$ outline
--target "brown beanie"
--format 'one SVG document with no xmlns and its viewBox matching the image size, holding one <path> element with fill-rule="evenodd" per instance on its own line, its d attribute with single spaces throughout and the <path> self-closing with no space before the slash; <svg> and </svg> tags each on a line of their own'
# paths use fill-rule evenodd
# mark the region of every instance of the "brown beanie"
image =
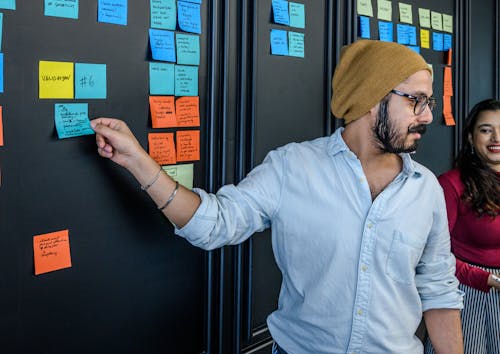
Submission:
<svg viewBox="0 0 500 354">
<path fill-rule="evenodd" d="M 415 73 L 421 70 L 427 70 L 432 73 L 430 68 L 420 55 L 405 46 L 391 42 L 386 42 L 375 40 L 359 40 L 351 44 L 343 47 L 341 53 L 340 60 L 335 71 L 332 82 L 333 88 L 333 94 L 331 102 L 331 110 L 335 117 L 344 118 L 346 124 L 363 116 L 395 87 Z"/>
</svg>

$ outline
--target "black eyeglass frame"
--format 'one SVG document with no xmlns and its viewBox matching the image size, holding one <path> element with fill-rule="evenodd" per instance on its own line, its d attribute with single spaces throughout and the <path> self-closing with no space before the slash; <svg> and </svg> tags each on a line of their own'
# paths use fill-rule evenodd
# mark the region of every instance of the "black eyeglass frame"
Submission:
<svg viewBox="0 0 500 354">
<path fill-rule="evenodd" d="M 405 97 L 415 102 L 413 110 L 415 115 L 419 115 L 423 113 L 424 112 L 427 105 L 432 113 L 433 110 L 436 106 L 436 99 L 433 97 L 428 97 L 424 95 L 420 96 L 416 96 L 408 94 L 398 90 L 393 89 L 390 92 L 395 94 L 399 96 Z M 418 113 L 417 112 L 417 106 L 418 104 L 422 104 L 422 105 Z M 423 104 L 422 103 L 422 99 L 423 101 L 424 99 Z"/>
</svg>

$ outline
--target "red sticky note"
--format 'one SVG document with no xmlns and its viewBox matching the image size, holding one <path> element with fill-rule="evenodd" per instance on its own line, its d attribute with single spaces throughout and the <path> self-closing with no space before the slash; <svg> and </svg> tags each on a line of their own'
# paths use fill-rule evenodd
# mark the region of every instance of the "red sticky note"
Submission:
<svg viewBox="0 0 500 354">
<path fill-rule="evenodd" d="M 451 67 L 445 67 L 444 69 L 443 88 L 443 96 L 453 96 L 452 76 L 452 74 Z"/>
<path fill-rule="evenodd" d="M 69 231 L 67 230 L 60 231 L 44 234 L 34 236 L 33 240 L 35 275 L 37 275 L 61 269 L 72 267 L 71 260 L 69 238 Z"/>
<path fill-rule="evenodd" d="M 0 106 L 0 146 L 2 146 L 4 145 L 3 132 L 3 122 L 2 124 L 3 119 L 2 106 Z"/>
<path fill-rule="evenodd" d="M 198 96 L 189 97 L 191 96 L 186 96 L 177 99 L 175 105 L 176 105 L 176 109 L 177 127 L 185 127 L 200 126 L 199 100 Z"/>
<path fill-rule="evenodd" d="M 188 131 L 179 131 L 176 133 L 177 147 L 177 162 L 186 161 L 191 161 L 200 160 L 200 130 L 190 130 Z"/>
<path fill-rule="evenodd" d="M 456 124 L 452 113 L 451 98 L 450 96 L 443 96 L 443 114 L 446 126 L 453 126 Z"/>
<path fill-rule="evenodd" d="M 174 164 L 176 163 L 176 155 L 174 141 L 173 133 L 148 133 L 149 153 L 152 158 L 161 165 Z"/>
<path fill-rule="evenodd" d="M 163 128 L 176 127 L 177 123 L 175 114 L 174 101 L 174 96 L 150 96 L 149 98 L 151 114 L 153 128 Z"/>
<path fill-rule="evenodd" d="M 450 49 L 452 48 L 448 49 L 447 55 L 447 59 L 446 61 L 447 65 L 452 65 L 452 49 Z"/>
</svg>

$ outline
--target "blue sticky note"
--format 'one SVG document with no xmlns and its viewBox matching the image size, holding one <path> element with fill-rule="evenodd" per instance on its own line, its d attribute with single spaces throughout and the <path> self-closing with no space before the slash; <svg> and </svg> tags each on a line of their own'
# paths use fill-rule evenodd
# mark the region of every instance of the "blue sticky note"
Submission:
<svg viewBox="0 0 500 354">
<path fill-rule="evenodd" d="M 289 49 L 289 56 L 300 57 L 304 58 L 304 34 L 302 33 L 294 32 L 290 31 L 289 33 L 288 31 Z"/>
<path fill-rule="evenodd" d="M 114 24 L 123 25 L 127 25 L 127 21 L 128 7 L 127 0 L 98 0 L 98 22 L 110 23 Z"/>
<path fill-rule="evenodd" d="M 0 51 L 2 46 L 3 29 L 3 13 L 0 13 Z"/>
<path fill-rule="evenodd" d="M 78 15 L 79 1 L 77 0 L 45 0 L 44 15 L 47 16 L 61 17 L 65 18 L 78 19 Z"/>
<path fill-rule="evenodd" d="M 105 99 L 107 94 L 106 75 L 106 64 L 97 64 L 75 63 L 75 98 L 78 99 L 84 98 L 95 99 Z"/>
<path fill-rule="evenodd" d="M 439 33 L 433 32 L 433 37 L 432 35 L 433 41 L 433 50 L 438 51 L 443 51 L 444 49 L 444 42 L 443 33 Z"/>
<path fill-rule="evenodd" d="M 175 65 L 175 96 L 198 96 L 198 66 L 187 66 Z"/>
<path fill-rule="evenodd" d="M 406 46 L 411 49 L 417 53 L 420 54 L 420 48 L 421 47 L 417 46 L 409 45 L 411 46 Z"/>
<path fill-rule="evenodd" d="M 89 135 L 94 134 L 94 131 L 92 130 L 88 116 L 88 104 L 84 103 L 71 103 L 67 104 L 61 103 L 55 103 L 55 125 L 59 139 L 85 135 Z"/>
<path fill-rule="evenodd" d="M 177 13 L 175 0 L 150 0 L 150 17 L 151 27 L 155 28 L 171 30 L 175 30 L 176 28 L 177 18 L 176 13 Z"/>
<path fill-rule="evenodd" d="M 16 1 L 14 0 L 0 0 L 0 8 L 3 9 L 16 10 Z"/>
<path fill-rule="evenodd" d="M 290 21 L 288 9 L 289 9 L 288 2 L 283 0 L 272 0 L 272 6 L 273 10 L 274 22 L 278 24 L 289 25 Z"/>
<path fill-rule="evenodd" d="M 175 73 L 174 64 L 161 63 L 157 62 L 149 62 L 149 84 L 150 88 L 149 90 L 151 95 L 174 95 L 175 91 L 174 85 L 175 79 Z"/>
<path fill-rule="evenodd" d="M 202 0 L 185 0 L 185 1 L 193 3 L 201 4 L 202 2 Z"/>
<path fill-rule="evenodd" d="M 446 51 L 452 48 L 452 35 L 448 34 L 443 34 L 443 50 Z"/>
<path fill-rule="evenodd" d="M 288 55 L 288 54 L 287 31 L 281 30 L 271 29 L 270 36 L 271 50 L 271 54 L 276 55 Z"/>
<path fill-rule="evenodd" d="M 194 65 L 200 65 L 200 43 L 198 35 L 192 35 L 177 33 L 176 36 L 177 60 L 177 64 Z"/>
<path fill-rule="evenodd" d="M 407 29 L 409 45 L 414 46 L 418 45 L 417 44 L 417 35 L 416 28 L 415 26 L 407 25 L 406 24 Z"/>
<path fill-rule="evenodd" d="M 174 32 L 170 31 L 155 29 L 149 29 L 150 45 L 153 59 L 172 62 L 176 62 L 175 49 L 174 36 Z"/>
<path fill-rule="evenodd" d="M 397 43 L 407 45 L 405 44 L 409 44 L 409 38 L 407 25 L 401 24 L 397 24 Z"/>
<path fill-rule="evenodd" d="M 201 34 L 201 21 L 200 4 L 191 3 L 183 1 L 178 1 L 177 5 L 178 7 L 178 21 L 179 27 L 182 31 Z"/>
<path fill-rule="evenodd" d="M 370 25 L 369 18 L 365 16 L 359 16 L 359 27 L 360 37 L 363 38 L 370 39 Z"/>
<path fill-rule="evenodd" d="M 289 4 L 289 18 L 290 26 L 292 27 L 301 28 L 305 28 L 305 5 L 303 4 L 291 2 Z"/>
<path fill-rule="evenodd" d="M 4 54 L 2 53 L 0 53 L 0 93 L 3 93 L 4 91 Z"/>
<path fill-rule="evenodd" d="M 391 22 L 387 22 L 379 21 L 378 23 L 379 35 L 379 39 L 382 41 L 389 42 L 393 42 L 393 23 Z"/>
</svg>

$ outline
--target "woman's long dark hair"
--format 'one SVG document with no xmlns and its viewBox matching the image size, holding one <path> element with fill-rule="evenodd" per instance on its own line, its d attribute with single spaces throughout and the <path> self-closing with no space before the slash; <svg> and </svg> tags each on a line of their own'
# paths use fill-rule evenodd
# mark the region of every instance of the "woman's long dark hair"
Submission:
<svg viewBox="0 0 500 354">
<path fill-rule="evenodd" d="M 472 209 L 479 216 L 487 215 L 495 217 L 500 214 L 500 175 L 486 164 L 474 151 L 472 143 L 469 140 L 469 135 L 473 136 L 475 127 L 480 113 L 484 111 L 496 111 L 500 110 L 500 101 L 492 99 L 487 99 L 476 104 L 470 112 L 465 122 L 462 139 L 462 146 L 460 151 L 456 160 L 456 165 L 460 172 L 462 181 L 465 187 L 462 197 L 463 201 L 469 204 Z"/>
</svg>

